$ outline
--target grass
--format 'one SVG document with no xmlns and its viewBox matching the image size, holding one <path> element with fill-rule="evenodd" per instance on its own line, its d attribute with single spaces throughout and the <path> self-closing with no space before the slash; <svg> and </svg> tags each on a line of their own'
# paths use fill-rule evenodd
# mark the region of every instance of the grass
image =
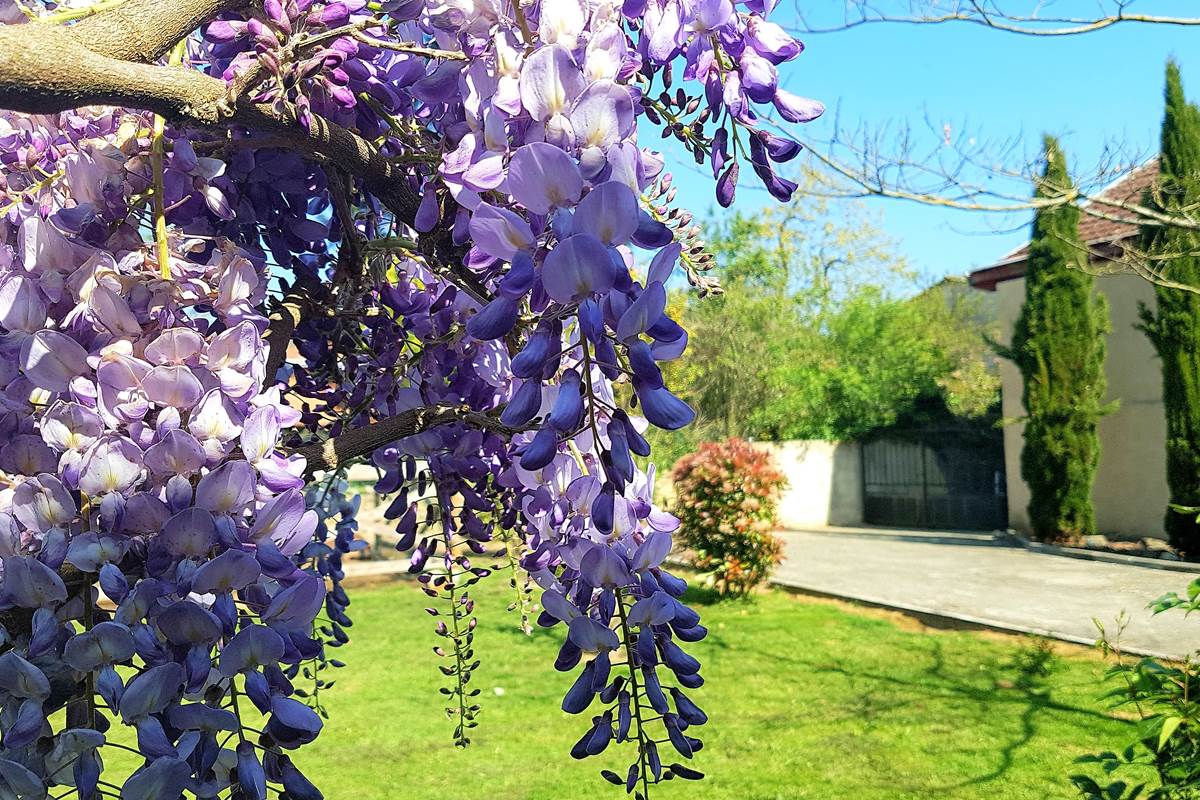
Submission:
<svg viewBox="0 0 1200 800">
<path fill-rule="evenodd" d="M 704 662 L 708 685 L 693 695 L 710 715 L 704 749 L 692 764 L 709 775 L 702 783 L 673 782 L 654 794 L 659 799 L 749 800 L 955 798 L 1074 798 L 1068 775 L 1081 771 L 1071 762 L 1077 755 L 1125 744 L 1130 723 L 1112 717 L 1096 700 L 1104 665 L 1096 656 L 1076 649 L 1050 656 L 1034 641 L 962 631 L 930 631 L 902 618 L 770 592 L 745 602 L 700 603 L 711 636 L 691 648 Z M 354 593 L 352 641 L 338 656 L 349 663 L 325 698 L 334 723 L 296 760 L 332 798 L 400 800 L 432 798 L 524 800 L 625 797 L 596 774 L 605 766 L 623 774 L 629 756 L 618 747 L 585 762 L 574 762 L 566 752 L 586 727 L 586 719 L 564 715 L 558 705 L 573 676 L 555 672 L 551 664 L 564 631 L 560 628 L 524 637 L 505 608 L 509 598 L 503 577 L 478 591 L 477 684 L 484 709 L 469 749 L 455 750 L 437 689 L 441 682 L 426 598 L 408 581 Z"/>
</svg>

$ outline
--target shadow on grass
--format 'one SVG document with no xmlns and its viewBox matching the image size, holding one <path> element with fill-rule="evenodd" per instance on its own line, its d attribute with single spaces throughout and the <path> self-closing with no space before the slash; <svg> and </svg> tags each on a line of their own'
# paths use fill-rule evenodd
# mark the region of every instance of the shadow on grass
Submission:
<svg viewBox="0 0 1200 800">
<path fill-rule="evenodd" d="M 685 604 L 695 606 L 708 606 L 719 605 L 732 607 L 747 606 L 754 606 L 757 602 L 757 598 L 754 594 L 722 596 L 715 588 L 702 585 L 695 576 L 687 575 L 688 587 L 681 599 Z"/>
<path fill-rule="evenodd" d="M 1094 709 L 1055 700 L 1048 682 L 1054 671 L 1055 658 L 1048 642 L 1032 637 L 1010 660 L 983 665 L 968 673 L 947 666 L 941 641 L 928 637 L 928 664 L 915 676 L 888 674 L 838 662 L 819 662 L 779 655 L 773 657 L 795 668 L 811 670 L 815 674 L 837 674 L 845 679 L 858 700 L 847 709 L 845 717 L 859 720 L 869 730 L 887 715 L 934 697 L 957 700 L 977 705 L 984 716 L 994 707 L 1021 705 L 1016 728 L 999 744 L 997 764 L 988 771 L 942 785 L 919 787 L 923 793 L 932 796 L 947 795 L 964 788 L 1002 780 L 1014 765 L 1020 750 L 1038 735 L 1038 719 L 1046 714 L 1058 714 L 1109 721 L 1131 726 L 1135 723 Z M 913 689 L 913 697 L 903 697 L 902 690 Z"/>
</svg>

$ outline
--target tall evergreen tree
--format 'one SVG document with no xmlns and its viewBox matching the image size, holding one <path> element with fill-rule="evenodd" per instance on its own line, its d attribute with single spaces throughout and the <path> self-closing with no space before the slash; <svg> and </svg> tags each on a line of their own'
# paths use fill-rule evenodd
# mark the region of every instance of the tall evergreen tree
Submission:
<svg viewBox="0 0 1200 800">
<path fill-rule="evenodd" d="M 1171 503 L 1188 506 L 1200 506 L 1200 294 L 1157 284 L 1155 311 L 1142 307 L 1143 327 L 1156 349 L 1161 361 L 1166 430 L 1167 475 Z M 1160 180 L 1146 196 L 1145 204 L 1171 214 L 1200 202 L 1200 110 L 1185 99 L 1177 63 L 1170 61 L 1166 68 L 1165 111 L 1161 134 Z M 1140 248 L 1166 279 L 1200 288 L 1200 237 L 1195 232 L 1162 226 L 1145 226 L 1140 235 Z M 1194 515 L 1166 510 L 1165 527 L 1172 545 L 1190 556 L 1200 556 L 1200 527 Z"/>
<path fill-rule="evenodd" d="M 1033 534 L 1040 539 L 1053 540 L 1095 532 L 1095 518 L 1090 495 L 1100 449 L 1096 428 L 1104 409 L 1104 336 L 1108 330 L 1107 305 L 1103 297 L 1092 292 L 1093 278 L 1086 271 L 1086 251 L 1078 237 L 1079 208 L 1070 203 L 1043 207 L 1035 216 L 1025 277 L 1025 301 L 1009 347 L 1002 354 L 1014 361 L 1023 376 L 1026 419 L 1020 472 L 1032 493 L 1028 509 Z M 1045 137 L 1046 170 L 1035 191 L 1038 198 L 1060 197 L 1073 189 L 1062 150 L 1053 137 Z"/>
</svg>

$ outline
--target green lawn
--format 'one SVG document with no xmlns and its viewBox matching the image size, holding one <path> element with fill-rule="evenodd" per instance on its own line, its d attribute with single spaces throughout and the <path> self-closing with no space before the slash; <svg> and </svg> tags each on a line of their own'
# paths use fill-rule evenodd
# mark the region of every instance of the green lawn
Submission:
<svg viewBox="0 0 1200 800">
<path fill-rule="evenodd" d="M 1125 742 L 1129 724 L 1110 717 L 1096 700 L 1103 663 L 1087 654 L 1059 654 L 1047 675 L 1029 687 L 1016 664 L 1036 651 L 1033 642 L 965 632 L 929 631 L 882 616 L 771 592 L 752 601 L 701 605 L 711 635 L 692 650 L 704 661 L 707 686 L 693 695 L 710 714 L 704 749 L 693 763 L 709 776 L 700 784 L 676 782 L 661 787 L 656 797 L 740 800 L 954 798 L 1072 798 L 1073 757 Z M 506 610 L 506 581 L 499 576 L 479 591 L 477 652 L 483 663 L 475 675 L 484 708 L 471 748 L 457 752 L 450 743 L 450 724 L 441 711 L 431 619 L 420 610 L 429 603 L 410 581 L 354 592 L 352 642 L 339 656 L 349 663 L 326 698 L 334 723 L 297 760 L 333 800 L 619 798 L 625 793 L 598 778 L 602 766 L 623 772 L 626 756 L 610 750 L 599 759 L 574 762 L 566 752 L 587 724 L 558 710 L 560 699 L 573 677 L 554 671 L 551 664 L 563 629 L 539 630 L 527 639 Z"/>
</svg>

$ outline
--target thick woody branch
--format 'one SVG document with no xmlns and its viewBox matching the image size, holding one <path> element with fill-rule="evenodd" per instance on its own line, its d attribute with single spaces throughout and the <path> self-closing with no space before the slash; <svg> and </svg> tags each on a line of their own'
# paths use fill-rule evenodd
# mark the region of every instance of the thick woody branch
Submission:
<svg viewBox="0 0 1200 800">
<path fill-rule="evenodd" d="M 458 406 L 446 405 L 435 405 L 410 410 L 349 431 L 325 441 L 304 446 L 292 452 L 307 459 L 305 478 L 311 477 L 317 471 L 335 469 L 355 459 L 369 454 L 378 448 L 402 438 L 423 432 L 442 424 L 460 422 L 484 429 L 510 434 L 515 431 L 500 423 L 495 417 Z"/>
<path fill-rule="evenodd" d="M 307 131 L 298 123 L 295 108 L 286 103 L 232 105 L 224 82 L 194 70 L 137 64 L 100 55 L 79 43 L 65 28 L 30 26 L 0 26 L 0 107 L 34 113 L 53 113 L 88 105 L 113 105 L 148 110 L 181 124 L 202 127 L 245 127 L 271 134 L 279 144 L 328 159 L 364 182 L 367 189 L 407 223 L 412 221 L 419 201 L 401 173 L 375 146 L 351 131 L 314 115 Z"/>
<path fill-rule="evenodd" d="M 248 0 L 131 0 L 127 0 L 115 8 L 85 19 L 67 28 L 74 39 L 94 53 L 121 60 L 150 63 L 164 55 L 180 40 L 221 13 L 244 6 Z"/>
<path fill-rule="evenodd" d="M 278 370 L 285 362 L 288 347 L 293 334 L 303 318 L 307 309 L 324 295 L 323 287 L 305 275 L 300 274 L 291 288 L 283 297 L 278 308 L 269 315 L 269 322 L 264 337 L 268 345 L 268 355 L 265 370 L 265 375 L 268 382 L 273 381 Z"/>
<path fill-rule="evenodd" d="M 67 28 L 37 25 L 0 26 L 0 107 L 31 113 L 53 113 L 89 105 L 113 105 L 152 111 L 178 124 L 208 128 L 240 127 L 270 134 L 275 143 L 311 157 L 326 160 L 355 178 L 403 223 L 412 225 L 419 201 L 402 170 L 371 143 L 347 129 L 312 114 L 307 130 L 299 123 L 296 110 L 291 104 L 236 104 L 224 82 L 190 69 L 137 64 L 98 54 L 82 44 Z M 449 241 L 427 238 L 423 252 L 435 263 L 443 265 L 438 271 L 482 304 L 491 298 L 484 284 L 464 267 Z"/>
</svg>

